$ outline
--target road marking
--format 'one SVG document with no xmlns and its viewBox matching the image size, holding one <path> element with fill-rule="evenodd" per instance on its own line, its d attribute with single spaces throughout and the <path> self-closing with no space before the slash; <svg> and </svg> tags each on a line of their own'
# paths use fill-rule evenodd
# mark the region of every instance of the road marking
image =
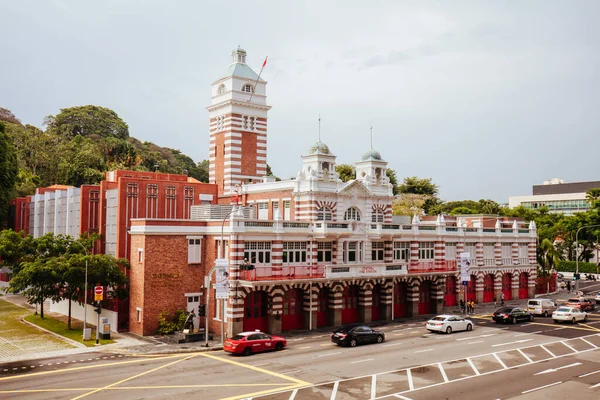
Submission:
<svg viewBox="0 0 600 400">
<path fill-rule="evenodd" d="M 412 376 L 411 370 L 410 368 L 406 370 L 408 382 L 409 384 L 409 388 L 411 391 L 414 390 L 414 384 Z"/>
<path fill-rule="evenodd" d="M 403 333 L 394 333 L 394 335 L 399 336 L 403 335 Z"/>
<path fill-rule="evenodd" d="M 567 342 L 563 341 L 561 343 L 572 350 L 574 351 L 572 352 L 579 353 L 579 351 L 574 348 L 566 343 Z"/>
<path fill-rule="evenodd" d="M 600 332 L 600 329 L 599 329 L 592 327 L 584 328 L 576 326 L 570 326 L 566 327 L 563 327 L 563 329 L 567 329 L 582 330 L 596 332 Z M 554 324 L 542 323 L 536 322 L 534 322 L 530 324 L 544 326 L 556 327 L 556 325 Z"/>
<path fill-rule="evenodd" d="M 579 338 L 582 340 L 595 348 L 597 348 L 599 347 L 595 345 L 587 340 L 583 338 Z"/>
<path fill-rule="evenodd" d="M 467 342 L 465 344 L 469 345 L 474 344 L 482 343 L 486 341 L 480 340 L 482 341 Z"/>
<path fill-rule="evenodd" d="M 522 356 L 527 359 L 529 363 L 533 363 L 533 362 L 521 349 L 517 349 Z"/>
<path fill-rule="evenodd" d="M 334 355 L 341 354 L 341 352 L 336 352 L 334 353 L 329 353 L 318 355 L 316 356 L 319 357 L 324 357 Z"/>
<path fill-rule="evenodd" d="M 409 398 L 401 395 L 399 394 L 394 394 L 393 396 L 398 398 L 402 400 L 413 400 Z"/>
<path fill-rule="evenodd" d="M 408 328 L 400 329 L 391 331 L 394 332 L 399 332 L 409 330 L 415 329 L 411 327 Z"/>
<path fill-rule="evenodd" d="M 555 368 L 551 368 L 537 373 L 533 375 L 539 375 L 549 373 L 568 368 L 575 366 L 581 365 L 580 361 L 576 363 L 571 364 L 564 366 Z"/>
<path fill-rule="evenodd" d="M 449 380 L 441 363 L 439 363 L 437 364 L 443 377 L 445 382 L 449 382 Z"/>
<path fill-rule="evenodd" d="M 336 381 L 333 387 L 332 392 L 330 399 L 333 400 L 335 399 L 337 392 L 339 384 L 339 381 Z"/>
<path fill-rule="evenodd" d="M 455 340 L 460 341 L 461 341 L 473 339 L 480 338 L 488 337 L 493 336 L 498 334 L 487 334 L 488 335 L 469 336 L 471 337 L 463 338 L 459 338 Z"/>
<path fill-rule="evenodd" d="M 271 363 L 267 362 L 265 363 L 264 363 L 253 365 L 254 367 L 258 367 L 270 364 Z"/>
<path fill-rule="evenodd" d="M 540 347 L 550 354 L 553 358 L 556 358 L 556 355 L 555 355 L 543 345 L 540 345 Z"/>
<path fill-rule="evenodd" d="M 592 386 L 589 387 L 589 389 L 594 389 L 592 388 L 600 387 L 600 383 L 599 383 L 597 384 L 596 384 Z"/>
<path fill-rule="evenodd" d="M 496 347 L 508 345 L 520 343 L 524 343 L 532 340 L 534 339 L 525 339 L 516 341 L 512 342 L 508 342 L 499 344 L 495 344 L 491 346 L 493 347 Z"/>
<path fill-rule="evenodd" d="M 372 377 L 371 390 L 371 399 L 375 399 L 376 395 L 376 391 L 377 385 L 376 387 L 377 379 L 377 375 L 375 374 L 374 373 Z"/>
<path fill-rule="evenodd" d="M 310 346 L 305 346 L 303 347 L 298 348 L 300 349 L 308 349 L 312 347 Z"/>
<path fill-rule="evenodd" d="M 296 395 L 298 391 L 298 389 L 294 389 L 291 396 L 290 396 L 289 400 L 294 400 Z"/>
<path fill-rule="evenodd" d="M 508 369 L 508 367 L 506 365 L 499 357 L 496 353 L 493 353 L 493 355 L 500 364 L 502 365 L 503 369 Z"/>
<path fill-rule="evenodd" d="M 281 374 L 284 375 L 300 372 L 302 370 L 300 369 L 296 370 L 283 373 Z"/>
<path fill-rule="evenodd" d="M 563 382 L 561 381 L 542 386 L 532 389 L 525 391 L 522 392 L 522 394 L 526 394 L 534 391 L 542 389 L 556 385 L 560 384 Z"/>
<path fill-rule="evenodd" d="M 388 344 L 381 346 L 384 347 L 388 347 L 401 345 L 404 343 L 394 343 L 392 344 Z"/>
<path fill-rule="evenodd" d="M 562 330 L 566 329 L 566 327 L 559 327 L 552 330 L 556 331 L 561 330 Z"/>
<path fill-rule="evenodd" d="M 524 336 L 538 334 L 544 332 L 542 331 L 536 331 L 534 332 L 524 333 L 516 335 L 515 336 L 515 337 L 519 337 Z"/>
<path fill-rule="evenodd" d="M 467 361 L 475 373 L 476 375 L 480 375 L 480 373 L 470 358 L 466 358 Z"/>
<path fill-rule="evenodd" d="M 579 378 L 585 377 L 598 373 L 600 373 L 600 370 L 598 370 L 596 371 L 584 374 L 579 376 Z"/>
<path fill-rule="evenodd" d="M 583 326 L 589 328 L 593 330 L 600 331 L 600 329 L 587 325 L 588 324 L 579 323 L 580 326 Z"/>
<path fill-rule="evenodd" d="M 416 353 L 414 354 L 419 353 L 432 351 L 435 349 L 426 349 L 424 350 L 417 351 L 413 352 Z"/>
<path fill-rule="evenodd" d="M 329 346 L 332 344 L 330 343 L 326 343 L 324 344 L 320 344 L 321 347 L 325 346 Z"/>
<path fill-rule="evenodd" d="M 364 362 L 373 361 L 374 359 L 372 358 L 370 359 L 359 360 L 351 362 L 349 363 L 351 364 L 360 363 Z"/>
</svg>

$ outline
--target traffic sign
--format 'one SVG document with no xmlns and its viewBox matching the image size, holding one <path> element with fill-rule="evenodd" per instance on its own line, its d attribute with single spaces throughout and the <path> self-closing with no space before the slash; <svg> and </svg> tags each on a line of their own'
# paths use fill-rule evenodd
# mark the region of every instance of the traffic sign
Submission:
<svg viewBox="0 0 600 400">
<path fill-rule="evenodd" d="M 103 299 L 103 287 L 101 286 L 97 286 L 94 288 L 95 300 L 96 301 L 102 301 Z"/>
</svg>

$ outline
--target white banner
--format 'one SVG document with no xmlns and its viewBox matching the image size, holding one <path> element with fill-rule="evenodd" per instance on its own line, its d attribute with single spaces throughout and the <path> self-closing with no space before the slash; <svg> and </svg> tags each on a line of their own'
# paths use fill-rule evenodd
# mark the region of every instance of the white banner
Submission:
<svg viewBox="0 0 600 400">
<path fill-rule="evenodd" d="M 216 280 L 215 284 L 216 292 L 216 299 L 228 299 L 228 289 L 229 285 L 228 281 L 229 277 L 228 276 L 227 267 L 220 267 L 216 269 Z"/>
<path fill-rule="evenodd" d="M 466 282 L 470 281 L 470 253 L 468 252 L 463 252 L 459 254 L 460 259 L 461 281 L 463 282 L 468 281 Z"/>
</svg>

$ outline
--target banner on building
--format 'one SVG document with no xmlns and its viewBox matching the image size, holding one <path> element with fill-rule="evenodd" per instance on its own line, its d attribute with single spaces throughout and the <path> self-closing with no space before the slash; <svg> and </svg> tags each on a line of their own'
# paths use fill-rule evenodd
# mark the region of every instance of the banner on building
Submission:
<svg viewBox="0 0 600 400">
<path fill-rule="evenodd" d="M 228 299 L 229 278 L 227 270 L 227 267 L 218 267 L 216 270 L 216 281 L 215 285 L 216 291 L 216 299 Z"/>
<path fill-rule="evenodd" d="M 464 282 L 469 282 L 470 280 L 470 253 L 466 252 L 462 252 L 459 256 L 460 257 L 460 261 L 461 281 Z"/>
</svg>

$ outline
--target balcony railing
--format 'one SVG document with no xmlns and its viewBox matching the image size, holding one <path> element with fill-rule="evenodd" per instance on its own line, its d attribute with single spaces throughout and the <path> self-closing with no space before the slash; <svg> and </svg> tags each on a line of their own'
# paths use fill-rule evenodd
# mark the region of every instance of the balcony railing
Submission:
<svg viewBox="0 0 600 400">
<path fill-rule="evenodd" d="M 457 271 L 457 264 L 456 260 L 445 260 L 441 261 L 423 261 L 419 262 L 418 266 L 414 267 L 410 266 L 408 268 L 408 273 L 412 274 L 415 273 L 424 273 L 447 272 L 453 272 Z"/>
<path fill-rule="evenodd" d="M 264 266 L 256 266 L 254 270 L 246 271 L 240 271 L 240 280 L 253 281 L 287 280 L 308 279 L 316 279 L 325 277 L 325 266 L 321 265 L 322 266 L 284 266 L 280 267 Z"/>
</svg>

